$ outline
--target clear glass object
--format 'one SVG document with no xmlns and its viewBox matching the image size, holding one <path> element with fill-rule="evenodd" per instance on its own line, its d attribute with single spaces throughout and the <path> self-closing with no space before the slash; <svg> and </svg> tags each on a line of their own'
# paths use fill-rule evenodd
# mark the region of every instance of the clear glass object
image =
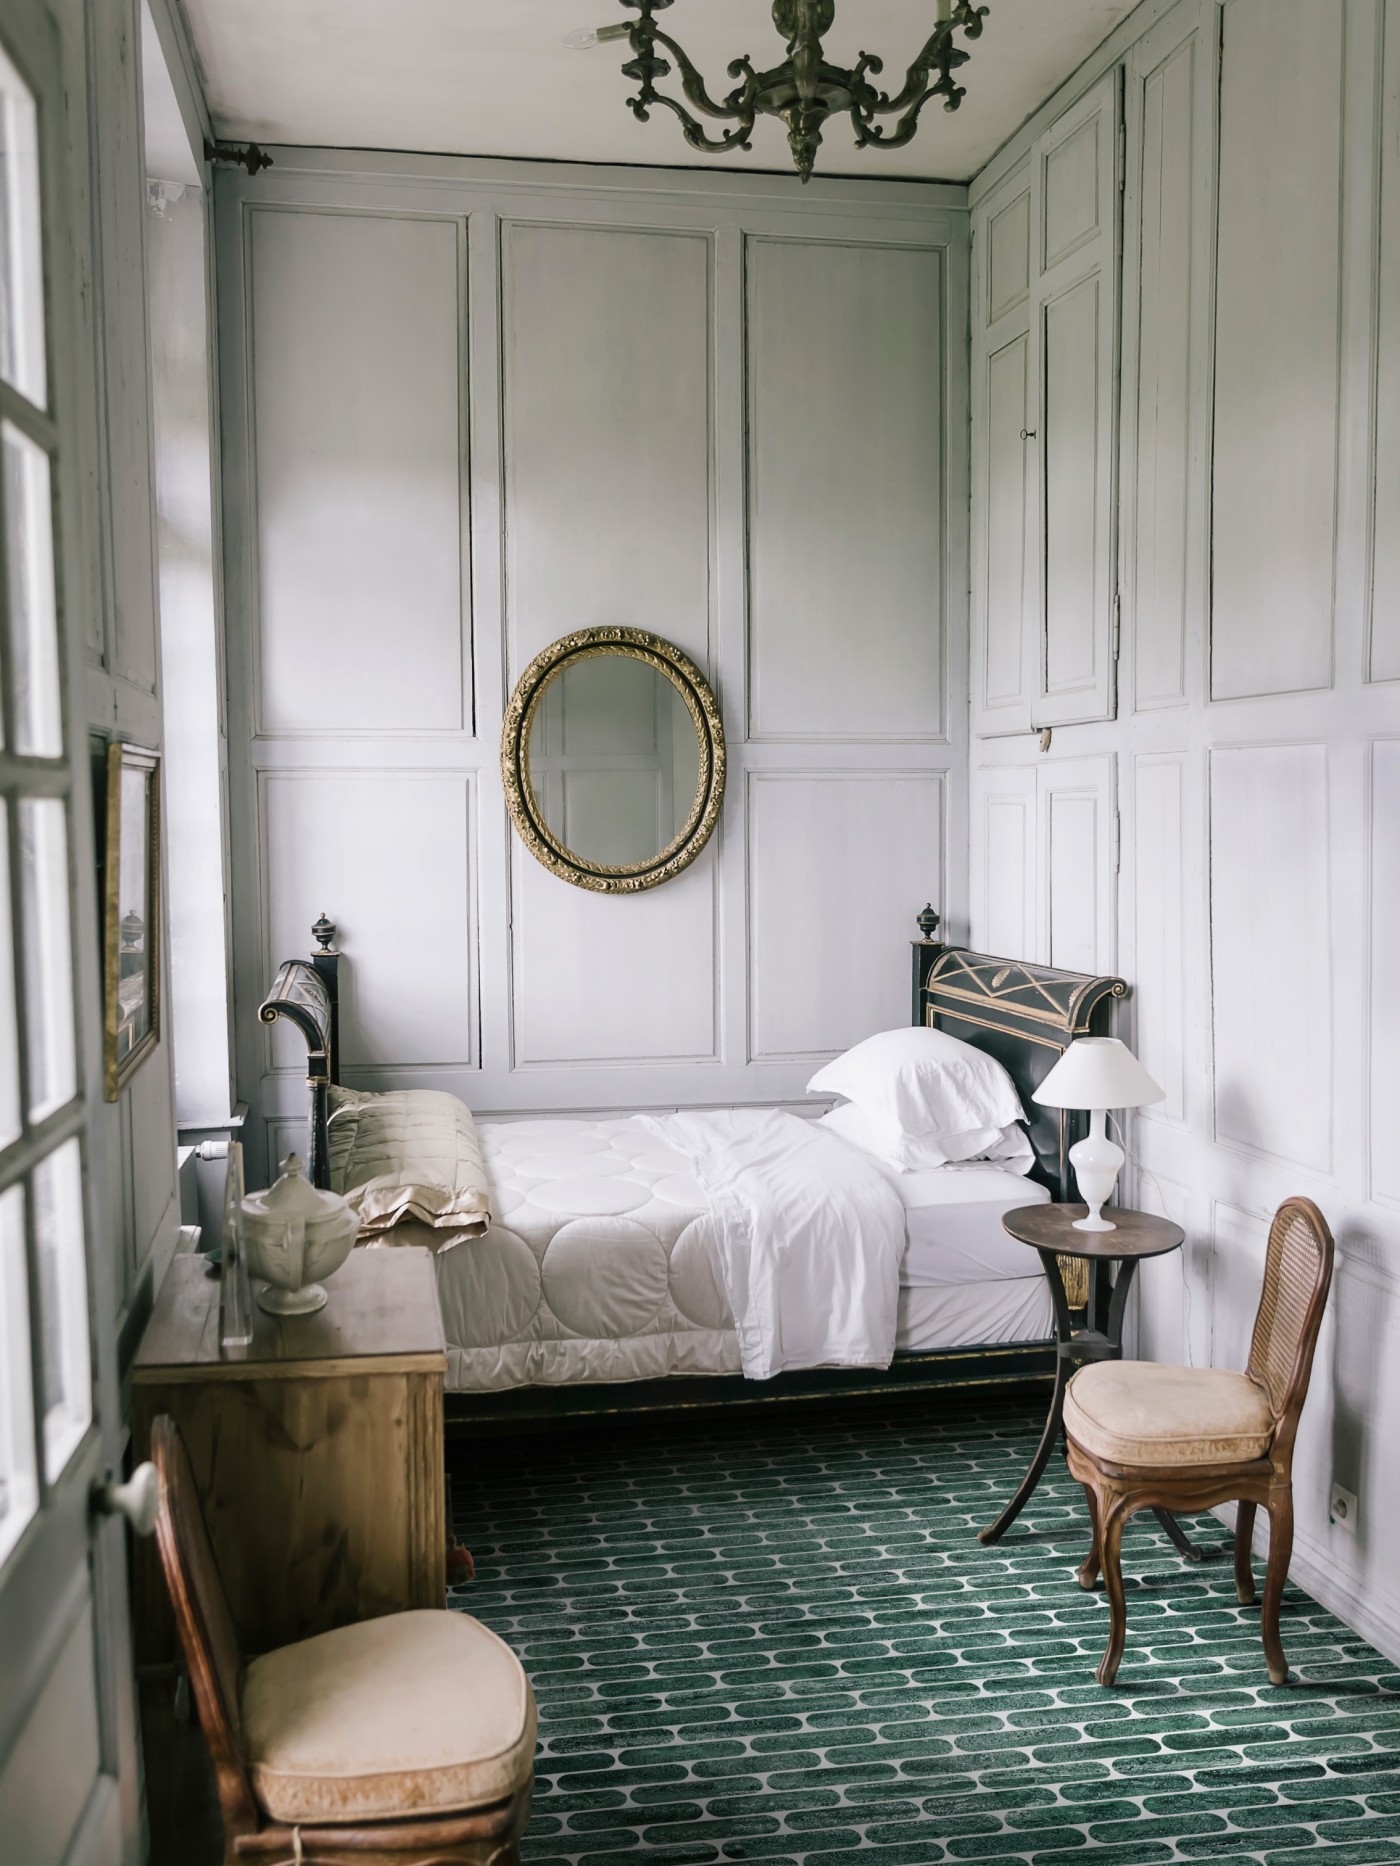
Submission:
<svg viewBox="0 0 1400 1866">
<path fill-rule="evenodd" d="M 4 518 L 16 749 L 27 756 L 61 757 L 63 746 L 50 461 L 46 452 L 12 423 L 3 423 Z"/>
<path fill-rule="evenodd" d="M 29 1316 L 24 1237 L 24 1190 L 16 1184 L 0 1195 L 0 1563 L 6 1557 L 37 1508 L 38 1493 L 33 1418 Z"/>
<path fill-rule="evenodd" d="M 68 1102 L 77 1091 L 66 812 L 63 800 L 56 798 L 23 799 L 19 809 L 19 864 L 22 876 L 26 1017 L 29 1070 L 29 1118 L 36 1123 Z"/>
<path fill-rule="evenodd" d="M 220 1342 L 222 1351 L 236 1356 L 246 1351 L 253 1338 L 253 1302 L 245 1251 L 242 1205 L 244 1194 L 244 1178 L 241 1143 L 231 1141 L 228 1148 L 225 1196 L 221 1242 L 220 1277 Z"/>
<path fill-rule="evenodd" d="M 81 1152 L 78 1138 L 69 1139 L 35 1168 L 31 1181 L 41 1309 L 43 1430 L 46 1480 L 55 1483 L 91 1423 L 91 1373 Z"/>
</svg>

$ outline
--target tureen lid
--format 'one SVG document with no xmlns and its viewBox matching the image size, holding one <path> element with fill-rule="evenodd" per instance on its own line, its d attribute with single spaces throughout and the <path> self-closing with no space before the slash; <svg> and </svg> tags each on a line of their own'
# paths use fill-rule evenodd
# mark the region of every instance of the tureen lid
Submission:
<svg viewBox="0 0 1400 1866">
<path fill-rule="evenodd" d="M 300 1157 L 293 1153 L 281 1161 L 281 1173 L 273 1186 L 265 1191 L 249 1195 L 244 1204 L 254 1207 L 260 1215 L 266 1215 L 283 1222 L 303 1221 L 310 1223 L 337 1215 L 345 1210 L 345 1201 L 333 1192 L 317 1190 L 303 1177 L 304 1165 Z"/>
</svg>

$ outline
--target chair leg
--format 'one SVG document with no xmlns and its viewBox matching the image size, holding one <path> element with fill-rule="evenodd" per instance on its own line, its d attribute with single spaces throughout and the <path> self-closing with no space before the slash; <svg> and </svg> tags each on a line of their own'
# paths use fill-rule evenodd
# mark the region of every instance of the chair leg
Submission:
<svg viewBox="0 0 1400 1866">
<path fill-rule="evenodd" d="M 1270 1499 L 1268 1506 L 1270 1521 L 1270 1546 L 1261 1609 L 1261 1628 L 1264 1648 L 1271 1684 L 1281 1686 L 1287 1682 L 1288 1668 L 1279 1633 L 1279 1613 L 1282 1594 L 1287 1577 L 1293 1539 L 1293 1506 L 1290 1486 Z"/>
<path fill-rule="evenodd" d="M 1124 1500 L 1115 1499 L 1101 1515 L 1099 1538 L 1099 1551 L 1110 1610 L 1110 1638 L 1096 1674 L 1099 1683 L 1106 1688 L 1114 1683 L 1124 1649 L 1126 1634 L 1126 1600 L 1121 1567 L 1121 1540 L 1127 1516 L 1132 1512 Z"/>
<path fill-rule="evenodd" d="M 1079 1584 L 1087 1592 L 1094 1588 L 1101 1570 L 1100 1533 L 1100 1517 L 1098 1497 L 1094 1487 L 1086 1483 L 1083 1487 L 1087 1504 L 1091 1530 L 1091 1545 L 1077 1576 Z"/>
<path fill-rule="evenodd" d="M 1256 1596 L 1255 1581 L 1252 1565 L 1252 1545 L 1257 1505 L 1251 1501 L 1239 1501 L 1234 1543 L 1234 1574 L 1238 1603 L 1247 1606 L 1253 1604 Z"/>
</svg>

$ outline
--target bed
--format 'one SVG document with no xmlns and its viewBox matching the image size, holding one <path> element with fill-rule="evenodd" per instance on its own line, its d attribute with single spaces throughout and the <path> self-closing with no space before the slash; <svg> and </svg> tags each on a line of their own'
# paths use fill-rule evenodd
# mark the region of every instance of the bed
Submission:
<svg viewBox="0 0 1400 1866">
<path fill-rule="evenodd" d="M 1114 1006 L 1127 992 L 1123 982 L 1008 961 L 939 943 L 926 914 L 913 949 L 913 1022 L 945 1030 L 994 1055 L 1009 1071 L 1026 1110 L 1034 1163 L 1026 1177 L 988 1163 L 909 1174 L 881 1168 L 904 1208 L 894 1358 L 887 1368 L 827 1366 L 746 1379 L 720 1261 L 714 1201 L 664 1123 L 641 1116 L 480 1121 L 478 1135 L 492 1190 L 492 1220 L 485 1235 L 436 1257 L 448 1355 L 448 1417 L 476 1421 L 781 1401 L 809 1395 L 1016 1382 L 1051 1377 L 1055 1355 L 1049 1292 L 1034 1256 L 1004 1236 L 999 1217 L 1014 1206 L 1072 1196 L 1067 1155 L 1083 1118 L 1034 1104 L 1030 1093 L 1076 1035 L 1108 1034 Z M 307 1042 L 312 1176 L 330 1184 L 327 1124 L 338 1071 L 338 966 L 334 926 L 322 917 L 313 958 L 284 963 L 259 1013 L 265 1023 L 286 1017 Z M 1071 1289 L 1076 1305 L 1094 1305 L 1096 1291 Z"/>
</svg>

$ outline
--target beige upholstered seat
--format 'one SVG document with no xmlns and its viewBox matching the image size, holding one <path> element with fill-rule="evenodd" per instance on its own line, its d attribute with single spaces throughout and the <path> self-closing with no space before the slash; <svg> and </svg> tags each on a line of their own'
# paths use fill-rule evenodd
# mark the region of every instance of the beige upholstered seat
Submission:
<svg viewBox="0 0 1400 1866">
<path fill-rule="evenodd" d="M 1279 1633 L 1279 1611 L 1293 1540 L 1292 1454 L 1332 1272 L 1334 1245 L 1327 1223 L 1313 1202 L 1298 1196 L 1280 1205 L 1270 1228 L 1263 1282 L 1246 1372 L 1172 1367 L 1149 1363 L 1096 1362 L 1077 1371 L 1066 1388 L 1063 1416 L 1069 1469 L 1084 1486 L 1094 1541 L 1078 1575 L 1086 1590 L 1103 1574 L 1110 1607 L 1110 1637 L 1096 1676 L 1105 1687 L 1115 1680 L 1126 1638 L 1126 1598 L 1121 1567 L 1123 1525 L 1143 1507 L 1191 1515 L 1232 1500 L 1238 1503 L 1235 1534 L 1235 1577 L 1239 1603 L 1249 1606 L 1256 1596 L 1250 1551 L 1257 1508 L 1262 1504 L 1271 1520 L 1268 1566 L 1261 1609 L 1261 1632 L 1271 1683 L 1284 1685 L 1289 1672 Z"/>
<path fill-rule="evenodd" d="M 1064 1421 L 1067 1434 L 1085 1449 L 1106 1463 L 1143 1468 L 1160 1468 L 1244 1462 L 1264 1456 L 1274 1432 L 1274 1419 L 1267 1395 L 1248 1375 L 1228 1370 L 1184 1368 L 1145 1362 L 1102 1362 L 1079 1369 L 1065 1393 Z"/>
<path fill-rule="evenodd" d="M 511 1650 L 478 1621 L 446 1609 L 408 1611 L 338 1628 L 245 1662 L 214 1557 L 184 1443 L 173 1420 L 162 1414 L 152 1423 L 152 1456 L 161 1480 L 157 1540 L 192 1689 L 213 1768 L 225 1830 L 224 1866 L 257 1861 L 280 1866 L 520 1866 L 519 1846 L 530 1812 L 536 1721 L 531 1685 Z"/>
<path fill-rule="evenodd" d="M 269 1815 L 287 1823 L 347 1823 L 484 1807 L 512 1795 L 529 1778 L 535 1745 L 535 1710 L 530 1686 L 515 1655 L 492 1632 L 465 1614 L 416 1610 L 333 1630 L 251 1661 L 244 1680 L 241 1707 L 245 1749 L 255 1795 Z"/>
</svg>

